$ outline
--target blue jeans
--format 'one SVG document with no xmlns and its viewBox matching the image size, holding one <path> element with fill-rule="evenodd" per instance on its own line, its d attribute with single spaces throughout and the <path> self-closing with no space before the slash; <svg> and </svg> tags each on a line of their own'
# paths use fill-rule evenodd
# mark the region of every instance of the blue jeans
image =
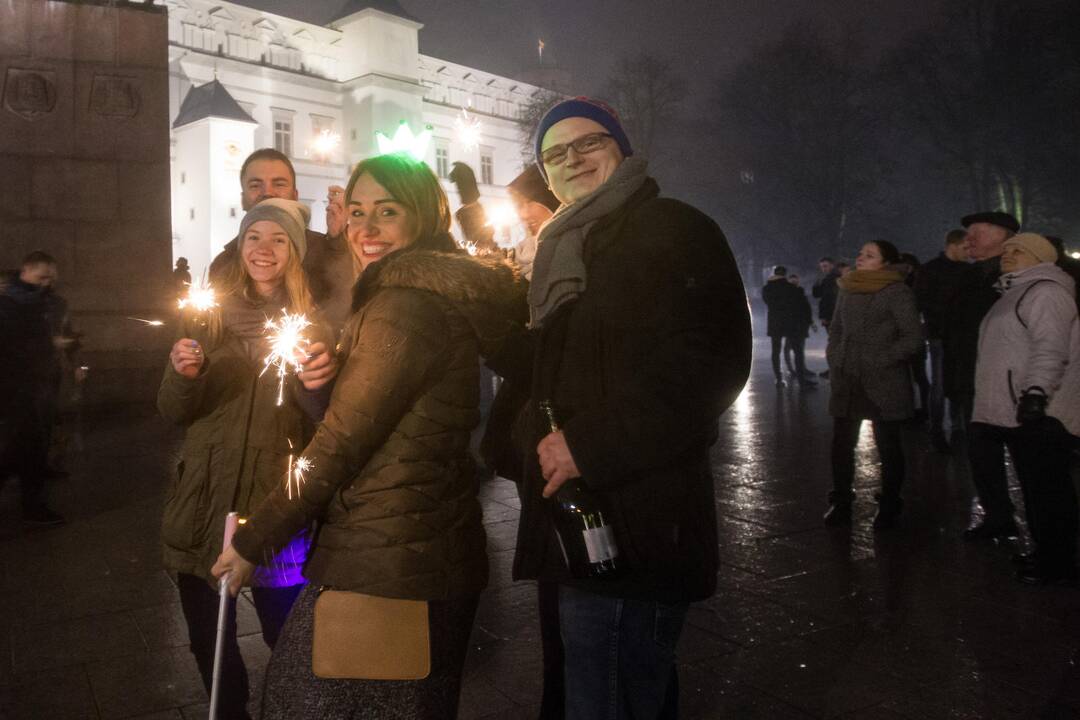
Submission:
<svg viewBox="0 0 1080 720">
<path fill-rule="evenodd" d="M 675 650 L 688 611 L 688 603 L 667 604 L 656 602 L 607 597 L 563 585 L 559 587 L 559 611 L 561 632 L 565 651 L 566 720 L 648 720 L 677 717 L 678 682 L 676 677 Z"/>
</svg>

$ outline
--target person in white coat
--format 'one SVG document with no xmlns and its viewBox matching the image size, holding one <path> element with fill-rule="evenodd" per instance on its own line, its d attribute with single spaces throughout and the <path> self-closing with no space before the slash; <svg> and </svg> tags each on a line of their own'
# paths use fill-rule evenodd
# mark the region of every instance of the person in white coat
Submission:
<svg viewBox="0 0 1080 720">
<path fill-rule="evenodd" d="M 1077 496 L 1069 474 L 1071 451 L 1080 438 L 1080 330 L 1073 279 L 1056 265 L 1057 251 L 1045 237 L 1032 233 L 1022 233 L 1006 241 L 1001 263 L 1003 273 L 996 286 L 1001 295 L 981 323 L 978 347 L 973 421 L 999 437 L 1009 449 L 1020 482 L 1035 549 L 1031 554 L 1017 556 L 1019 581 L 1031 584 L 1075 582 L 1078 515 Z M 972 472 L 995 477 L 1004 485 L 1004 454 L 978 457 Z"/>
</svg>

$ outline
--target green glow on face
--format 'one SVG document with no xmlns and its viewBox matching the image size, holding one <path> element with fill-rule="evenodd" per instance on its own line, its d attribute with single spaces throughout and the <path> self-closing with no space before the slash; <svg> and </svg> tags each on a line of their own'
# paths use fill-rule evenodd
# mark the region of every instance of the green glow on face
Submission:
<svg viewBox="0 0 1080 720">
<path fill-rule="evenodd" d="M 392 139 L 380 131 L 375 132 L 380 154 L 389 154 L 405 152 L 418 161 L 423 161 L 426 156 L 427 150 L 432 138 L 432 126 L 427 126 L 418 134 L 414 134 L 404 119 L 398 127 Z"/>
</svg>

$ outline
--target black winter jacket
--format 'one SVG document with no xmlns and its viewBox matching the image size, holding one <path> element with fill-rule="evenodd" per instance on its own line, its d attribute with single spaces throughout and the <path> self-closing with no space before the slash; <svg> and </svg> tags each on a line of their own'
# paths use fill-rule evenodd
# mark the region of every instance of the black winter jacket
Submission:
<svg viewBox="0 0 1080 720">
<path fill-rule="evenodd" d="M 1001 275 L 1000 256 L 966 266 L 947 301 L 943 335 L 943 343 L 945 351 L 943 374 L 945 395 L 956 402 L 969 402 L 974 398 L 976 361 L 979 331 L 982 320 L 999 297 L 994 285 Z"/>
<path fill-rule="evenodd" d="M 812 311 L 804 291 L 791 283 L 785 278 L 779 277 L 768 281 L 761 291 L 762 298 L 767 307 L 767 336 L 772 337 L 804 337 L 812 323 Z"/>
<path fill-rule="evenodd" d="M 839 290 L 837 283 L 840 277 L 840 271 L 835 269 L 827 275 L 819 279 L 812 287 L 812 296 L 819 300 L 819 318 L 826 324 L 831 322 L 837 302 Z"/>
<path fill-rule="evenodd" d="M 715 591 L 718 556 L 714 493 L 708 453 L 718 434 L 718 417 L 734 400 L 748 377 L 752 342 L 747 299 L 735 262 L 721 230 L 705 215 L 681 202 L 657 197 L 659 189 L 651 179 L 619 209 L 597 222 L 587 236 L 584 252 L 588 283 L 583 295 L 559 309 L 523 342 L 488 360 L 493 369 L 513 380 L 531 382 L 531 396 L 518 419 L 514 435 L 523 458 L 522 509 L 513 573 L 515 580 L 536 578 L 566 582 L 602 594 L 676 602 L 706 598 Z M 619 580 L 570 580 L 556 542 L 535 449 L 548 428 L 537 407 L 542 399 L 552 400 L 571 452 L 588 486 L 605 495 L 612 512 L 616 539 L 628 573 Z"/>
<path fill-rule="evenodd" d="M 939 339 L 944 336 L 946 316 L 949 311 L 949 304 L 969 266 L 965 262 L 950 260 L 943 252 L 940 255 L 924 264 L 916 271 L 914 287 L 918 307 L 926 323 L 927 337 L 931 339 Z"/>
</svg>

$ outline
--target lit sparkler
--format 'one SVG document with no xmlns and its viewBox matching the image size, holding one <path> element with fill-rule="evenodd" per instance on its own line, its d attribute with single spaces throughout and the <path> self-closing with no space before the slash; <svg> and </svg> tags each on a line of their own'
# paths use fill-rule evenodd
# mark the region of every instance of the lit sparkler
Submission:
<svg viewBox="0 0 1080 720">
<path fill-rule="evenodd" d="M 478 146 L 481 138 L 481 123 L 479 119 L 469 113 L 468 107 L 463 107 L 459 115 L 455 120 L 455 127 L 458 139 L 462 144 L 467 152 L 473 150 Z M 471 100 L 469 104 L 471 107 Z"/>
<path fill-rule="evenodd" d="M 183 332 L 184 336 L 204 341 L 209 330 L 210 320 L 210 311 L 218 305 L 213 288 L 203 279 L 188 283 L 188 293 L 177 302 L 181 311 Z"/>
<path fill-rule="evenodd" d="M 188 284 L 188 290 L 186 296 L 179 299 L 178 306 L 182 310 L 189 308 L 197 312 L 205 312 L 217 306 L 214 290 L 209 284 L 204 281 L 197 280 Z"/>
<path fill-rule="evenodd" d="M 163 326 L 164 322 L 160 320 L 150 320 L 138 317 L 128 316 L 127 319 L 138 322 L 143 323 L 149 326 L 155 326 L 153 327 Z"/>
<path fill-rule="evenodd" d="M 485 209 L 485 214 L 488 220 L 487 224 L 493 228 L 495 242 L 500 248 L 507 249 L 514 247 L 519 242 L 517 238 L 512 237 L 512 231 L 520 225 L 520 220 L 512 204 L 506 201 L 501 201 Z"/>
<path fill-rule="evenodd" d="M 340 145 L 340 135 L 333 133 L 329 130 L 324 129 L 311 141 L 311 149 L 316 156 L 326 160 L 330 155 Z"/>
<path fill-rule="evenodd" d="M 301 358 L 304 362 L 309 357 L 306 350 L 309 340 L 303 336 L 303 330 L 311 325 L 305 314 L 289 314 L 283 310 L 281 319 L 277 321 L 268 319 L 265 326 L 270 347 L 270 351 L 264 362 L 264 368 L 260 376 L 272 367 L 276 368 L 279 381 L 279 391 L 276 405 L 280 406 L 283 402 L 285 379 L 290 369 L 297 372 L 302 371 Z"/>
<path fill-rule="evenodd" d="M 313 464 L 309 459 L 302 456 L 294 458 L 290 453 L 288 461 L 288 470 L 286 480 L 286 488 L 289 500 L 293 499 L 294 493 L 298 497 L 301 488 L 306 482 L 306 473 L 313 469 Z M 289 440 L 289 447 L 293 448 L 292 440 Z"/>
</svg>

